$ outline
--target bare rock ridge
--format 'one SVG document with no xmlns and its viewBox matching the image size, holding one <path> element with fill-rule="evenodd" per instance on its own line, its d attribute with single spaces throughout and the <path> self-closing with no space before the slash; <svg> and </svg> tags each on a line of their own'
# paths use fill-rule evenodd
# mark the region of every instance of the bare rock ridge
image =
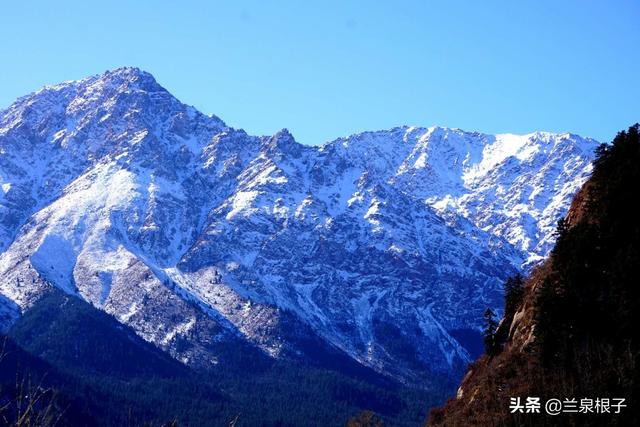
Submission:
<svg viewBox="0 0 640 427">
<path fill-rule="evenodd" d="M 542 260 L 552 247 L 556 220 L 566 214 L 571 199 L 590 174 L 596 141 L 571 134 L 492 135 L 438 127 L 403 127 L 348 136 L 317 147 L 299 144 L 286 129 L 270 137 L 251 136 L 178 101 L 149 74 L 136 68 L 121 68 L 81 80 L 49 86 L 19 99 L 0 114 L 0 322 L 6 327 L 52 286 L 85 300 L 131 327 L 140 336 L 187 364 L 216 366 L 218 343 L 233 340 L 248 342 L 273 357 L 310 357 L 301 344 L 313 338 L 342 351 L 363 365 L 406 382 L 425 384 L 435 378 L 453 378 L 470 362 L 485 307 L 501 308 L 503 279 Z"/>
</svg>

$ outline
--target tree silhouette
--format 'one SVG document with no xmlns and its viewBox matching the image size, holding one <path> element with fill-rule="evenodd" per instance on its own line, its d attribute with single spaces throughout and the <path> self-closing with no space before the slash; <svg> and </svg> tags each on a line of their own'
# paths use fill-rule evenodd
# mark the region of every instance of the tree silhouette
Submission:
<svg viewBox="0 0 640 427">
<path fill-rule="evenodd" d="M 516 275 L 508 278 L 505 283 L 505 318 L 511 320 L 512 317 L 519 308 L 522 302 L 522 299 L 524 295 L 524 280 L 521 274 L 516 274 Z"/>
<path fill-rule="evenodd" d="M 491 357 L 492 357 L 498 354 L 500 349 L 500 344 L 496 336 L 496 332 L 498 325 L 495 314 L 491 308 L 487 308 L 484 314 L 484 323 L 483 334 L 485 350 L 485 353 Z"/>
</svg>

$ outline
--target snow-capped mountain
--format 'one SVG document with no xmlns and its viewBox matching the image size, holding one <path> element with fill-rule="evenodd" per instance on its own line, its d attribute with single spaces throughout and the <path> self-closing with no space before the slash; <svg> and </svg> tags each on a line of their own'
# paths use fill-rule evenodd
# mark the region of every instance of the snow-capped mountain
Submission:
<svg viewBox="0 0 640 427">
<path fill-rule="evenodd" d="M 589 175 L 596 141 L 570 134 L 489 135 L 455 129 L 403 127 L 348 136 L 317 147 L 301 145 L 285 129 L 270 137 L 253 137 L 178 101 L 147 73 L 134 68 L 122 68 L 94 77 L 47 87 L 20 99 L 0 114 L 0 327 L 6 326 L 51 286 L 75 295 L 110 313 L 141 336 L 186 363 L 202 366 L 216 365 L 219 343 L 248 342 L 274 357 L 313 357 L 306 344 L 319 341 L 384 374 L 415 383 L 460 372 L 470 359 L 468 337 L 478 329 L 485 307 L 500 307 L 502 282 L 506 277 L 544 257 L 551 247 L 556 221 L 565 214 L 573 196 Z"/>
</svg>

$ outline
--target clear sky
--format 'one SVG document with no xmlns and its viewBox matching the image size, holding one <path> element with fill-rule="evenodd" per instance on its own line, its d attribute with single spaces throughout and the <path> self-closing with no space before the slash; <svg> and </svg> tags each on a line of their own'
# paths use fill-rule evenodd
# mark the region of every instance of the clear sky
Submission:
<svg viewBox="0 0 640 427">
<path fill-rule="evenodd" d="M 315 144 L 363 130 L 383 129 L 399 125 L 437 125 L 490 132 L 568 131 L 605 140 L 640 119 L 640 4 L 637 0 L 433 1 L 179 1 L 29 1 L 3 2 L 0 15 L 0 108 L 45 84 L 80 78 L 121 66 L 137 66 L 152 73 L 158 81 L 181 100 L 253 134 L 270 134 L 286 126 L 301 143 Z"/>
</svg>

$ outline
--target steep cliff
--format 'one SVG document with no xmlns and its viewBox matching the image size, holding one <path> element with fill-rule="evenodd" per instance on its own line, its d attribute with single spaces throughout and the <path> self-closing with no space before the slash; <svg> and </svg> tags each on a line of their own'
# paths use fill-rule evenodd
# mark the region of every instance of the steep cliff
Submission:
<svg viewBox="0 0 640 427">
<path fill-rule="evenodd" d="M 604 145 L 599 148 L 592 176 L 576 196 L 566 218 L 558 223 L 557 242 L 548 259 L 531 273 L 524 287 L 524 293 L 512 312 L 507 311 L 494 335 L 500 347 L 493 355 L 485 354 L 470 367 L 455 396 L 442 408 L 431 410 L 429 426 L 587 425 L 639 425 L 638 398 L 638 375 L 639 343 L 635 329 L 639 323 L 640 253 L 640 228 L 637 211 L 637 202 L 640 186 L 640 144 L 637 124 L 625 132 L 619 133 L 611 145 Z M 540 397 L 541 413 L 520 413 L 511 400 L 519 398 L 525 403 L 527 397 Z M 550 399 L 558 399 L 562 402 L 561 413 L 550 416 L 544 405 Z M 602 413 L 607 403 L 611 404 L 610 413 Z M 574 407 L 571 399 L 576 399 L 576 412 L 572 412 Z M 613 399 L 626 399 L 621 404 Z"/>
</svg>

